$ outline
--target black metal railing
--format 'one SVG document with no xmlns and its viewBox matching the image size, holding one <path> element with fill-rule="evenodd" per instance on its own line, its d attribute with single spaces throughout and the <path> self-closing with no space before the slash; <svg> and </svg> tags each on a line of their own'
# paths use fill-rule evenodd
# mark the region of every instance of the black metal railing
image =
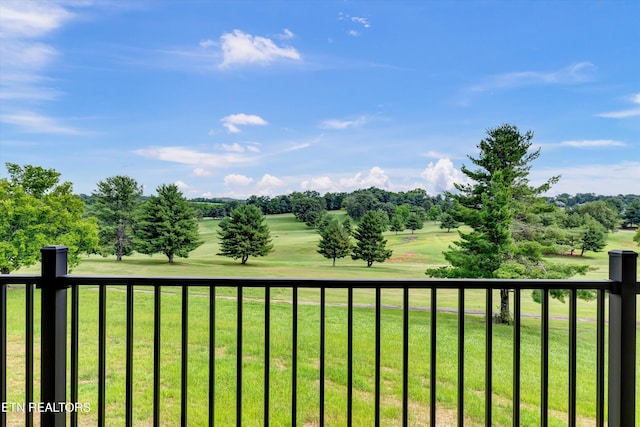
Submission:
<svg viewBox="0 0 640 427">
<path fill-rule="evenodd" d="M 209 288 L 208 425 L 215 425 L 215 398 L 216 289 L 220 287 L 236 288 L 236 424 L 241 426 L 243 419 L 243 320 L 244 290 L 250 288 L 264 288 L 264 422 L 267 426 L 270 419 L 271 372 L 270 367 L 272 288 L 291 288 L 292 324 L 291 337 L 291 425 L 297 425 L 298 355 L 298 290 L 309 288 L 320 289 L 320 303 L 318 414 L 319 425 L 325 425 L 325 335 L 326 291 L 330 289 L 347 289 L 347 346 L 346 425 L 353 424 L 353 355 L 354 289 L 375 289 L 374 425 L 381 425 L 381 291 L 389 289 L 402 290 L 402 375 L 401 395 L 402 425 L 409 425 L 409 289 L 430 290 L 429 418 L 423 421 L 433 426 L 436 419 L 438 338 L 437 332 L 438 289 L 458 290 L 457 385 L 457 425 L 463 425 L 465 418 L 465 290 L 485 290 L 485 425 L 492 426 L 493 388 L 493 321 L 491 315 L 494 289 L 513 289 L 512 425 L 520 426 L 521 338 L 521 290 L 541 289 L 540 425 L 548 425 L 549 398 L 549 292 L 556 289 L 569 290 L 567 419 L 569 425 L 576 425 L 577 327 L 577 290 L 597 291 L 596 362 L 596 425 L 604 426 L 606 412 L 609 426 L 636 426 L 636 368 L 637 296 L 640 289 L 637 282 L 637 253 L 630 251 L 609 251 L 609 280 L 552 280 L 306 279 L 190 277 L 98 277 L 67 275 L 67 248 L 54 246 L 42 249 L 42 275 L 0 275 L 1 298 L 0 335 L 0 389 L 3 405 L 7 399 L 7 286 L 26 283 L 25 403 L 33 402 L 34 285 L 41 289 L 41 351 L 40 400 L 42 404 L 79 401 L 78 379 L 79 351 L 78 329 L 80 308 L 78 293 L 81 287 L 98 286 L 98 362 L 97 425 L 105 425 L 107 286 L 124 286 L 126 290 L 125 385 L 125 425 L 134 425 L 133 363 L 134 359 L 134 287 L 153 286 L 153 425 L 160 425 L 161 407 L 161 288 L 168 286 L 181 286 L 180 424 L 187 425 L 188 375 L 189 290 L 192 286 Z M 77 411 L 46 411 L 39 411 L 41 426 L 65 426 L 68 420 L 73 427 L 78 424 Z M 25 425 L 32 426 L 33 412 L 25 411 Z M 70 314 L 67 307 L 67 289 L 72 291 Z M 5 427 L 7 408 L 3 406 L 1 425 Z M 67 354 L 70 358 L 69 385 L 67 381 Z M 605 315 L 605 296 L 609 301 L 608 319 Z M 605 337 L 605 323 L 609 332 L 607 347 Z M 71 325 L 69 333 L 67 322 L 69 316 Z"/>
</svg>

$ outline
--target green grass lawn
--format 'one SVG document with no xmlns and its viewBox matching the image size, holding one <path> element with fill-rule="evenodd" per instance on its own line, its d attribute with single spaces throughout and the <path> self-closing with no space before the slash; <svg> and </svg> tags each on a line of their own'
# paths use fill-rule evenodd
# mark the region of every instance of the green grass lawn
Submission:
<svg viewBox="0 0 640 427">
<path fill-rule="evenodd" d="M 276 277 L 425 278 L 424 269 L 445 264 L 442 252 L 457 237 L 428 222 L 423 230 L 387 235 L 393 259 L 367 267 L 365 262 L 340 258 L 336 267 L 315 251 L 319 235 L 289 215 L 268 216 L 275 249 L 267 258 L 250 258 L 246 265 L 217 255 L 216 220 L 200 222 L 204 244 L 188 257 L 170 265 L 164 256 L 135 255 L 117 263 L 113 257 L 88 256 L 72 273 L 82 275 L 118 275 Z M 298 424 L 312 426 L 318 424 L 319 322 L 319 290 L 300 289 L 299 300 L 312 304 L 299 305 L 298 380 Z M 243 296 L 256 299 L 244 303 L 243 390 L 243 425 L 262 425 L 264 339 L 262 290 L 246 288 Z M 216 425 L 235 424 L 236 301 L 224 297 L 236 295 L 234 289 L 218 287 L 216 303 Z M 189 425 L 203 425 L 207 415 L 208 318 L 209 310 L 208 290 L 192 287 L 189 300 Z M 162 290 L 162 326 L 161 425 L 177 425 L 180 415 L 180 290 L 171 288 Z M 153 296 L 139 286 L 135 295 L 134 343 L 134 424 L 151 425 L 152 407 Z M 339 305 L 326 307 L 327 351 L 326 355 L 326 425 L 344 425 L 346 421 L 346 396 L 347 308 Z M 125 293 L 117 287 L 109 288 L 107 300 L 107 424 L 116 426 L 124 424 Z M 288 425 L 291 394 L 291 305 L 285 302 L 272 304 L 271 378 L 270 401 L 272 425 Z M 354 424 L 367 426 L 373 423 L 374 309 L 354 308 Z M 80 290 L 80 402 L 88 401 L 95 410 L 79 416 L 82 426 L 95 424 L 97 413 L 97 291 L 89 287 Z M 410 312 L 410 337 L 409 418 L 412 425 L 423 425 L 429 409 L 429 312 L 416 310 Z M 385 425 L 397 425 L 401 417 L 401 370 L 402 310 L 383 309 L 382 418 Z M 454 425 L 457 394 L 457 318 L 455 314 L 438 313 L 438 425 Z M 483 425 L 484 413 L 484 316 L 472 315 L 466 317 L 465 356 L 465 414 L 469 425 Z M 522 329 L 522 425 L 539 425 L 540 378 L 540 320 L 524 317 Z M 24 287 L 12 287 L 8 292 L 8 401 L 24 402 Z M 566 425 L 567 393 L 567 321 L 552 320 L 550 330 L 550 425 Z M 511 326 L 494 326 L 493 425 L 511 425 Z M 578 322 L 578 420 L 585 425 L 592 424 L 595 412 L 595 323 Z M 587 278 L 607 279 L 608 260 L 606 251 L 598 253 L 587 252 L 584 257 L 559 257 L 558 261 L 588 264 L 593 267 Z M 610 233 L 608 249 L 638 249 L 632 241 L 633 232 Z M 466 291 L 466 309 L 484 310 L 484 291 Z M 455 308 L 457 303 L 457 291 L 438 291 L 438 307 Z M 411 290 L 410 305 L 427 307 L 430 303 L 429 291 Z M 372 304 L 375 300 L 374 290 L 356 289 L 353 300 L 359 304 Z M 591 319 L 595 317 L 595 303 L 578 301 L 578 317 Z M 523 291 L 522 313 L 540 314 L 540 307 Z M 384 290 L 382 303 L 401 306 L 401 291 Z M 346 290 L 327 290 L 327 302 L 346 303 Z M 555 316 L 567 316 L 568 305 L 552 300 L 549 311 Z M 272 289 L 272 300 L 290 301 L 291 289 Z M 39 291 L 35 291 L 35 337 L 39 339 Z M 38 385 L 40 360 L 36 343 L 34 373 Z M 16 414 L 9 414 L 9 425 L 22 425 Z M 19 273 L 38 272 L 38 265 Z"/>
</svg>

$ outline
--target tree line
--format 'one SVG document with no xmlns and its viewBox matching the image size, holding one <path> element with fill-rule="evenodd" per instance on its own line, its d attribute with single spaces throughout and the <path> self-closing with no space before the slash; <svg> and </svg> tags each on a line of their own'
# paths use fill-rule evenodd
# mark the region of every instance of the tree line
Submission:
<svg viewBox="0 0 640 427">
<path fill-rule="evenodd" d="M 295 192 L 274 197 L 252 196 L 245 200 L 199 198 L 187 200 L 175 184 L 161 185 L 156 190 L 156 195 L 145 197 L 135 179 L 125 176 L 114 176 L 99 182 L 91 195 L 73 195 L 71 182 L 60 182 L 60 174 L 54 170 L 6 163 L 9 178 L 0 179 L 0 272 L 6 273 L 37 262 L 40 247 L 53 242 L 70 247 L 70 265 L 76 265 L 82 252 L 115 255 L 117 260 L 134 252 L 149 254 L 162 253 L 173 263 L 175 257 L 185 257 L 202 243 L 199 237 L 197 220 L 206 217 L 222 218 L 218 234 L 221 244 L 220 254 L 246 262 L 249 256 L 265 256 L 273 249 L 264 215 L 288 212 L 319 233 L 318 253 L 334 261 L 346 256 L 367 261 L 368 266 L 389 258 L 392 254 L 385 246 L 384 231 L 420 230 L 426 221 L 434 221 L 449 232 L 464 223 L 472 232 L 458 231 L 461 239 L 444 255 L 451 266 L 426 271 L 429 275 L 439 277 L 500 277 L 561 278 L 585 271 L 585 267 L 549 263 L 543 256 L 550 254 L 571 254 L 603 250 L 608 233 L 620 228 L 640 225 L 640 195 L 597 196 L 591 193 L 563 194 L 551 198 L 543 196 L 560 177 L 552 177 L 540 187 L 530 187 L 527 175 L 540 150 L 530 151 L 533 132 L 521 133 L 513 124 L 487 130 L 487 137 L 478 144 L 479 156 L 468 158 L 477 169 L 461 168 L 471 184 L 456 184 L 456 191 L 434 196 L 421 189 L 393 192 L 373 187 L 346 193 Z M 349 216 L 340 224 L 326 212 L 342 208 Z M 640 243 L 640 230 L 634 238 Z"/>
</svg>

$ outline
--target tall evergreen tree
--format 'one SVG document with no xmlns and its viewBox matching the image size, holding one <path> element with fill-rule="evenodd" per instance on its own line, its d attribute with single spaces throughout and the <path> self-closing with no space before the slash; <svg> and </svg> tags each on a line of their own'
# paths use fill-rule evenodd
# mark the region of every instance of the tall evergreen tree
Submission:
<svg viewBox="0 0 640 427">
<path fill-rule="evenodd" d="M 529 268 L 541 265 L 541 253 L 525 241 L 520 247 L 513 239 L 511 227 L 518 204 L 527 203 L 549 188 L 560 177 L 553 177 L 539 187 L 533 187 L 529 185 L 528 177 L 532 162 L 540 156 L 540 149 L 530 151 L 533 135 L 531 131 L 521 134 L 516 126 L 506 124 L 487 131 L 487 137 L 479 142 L 479 157 L 468 157 L 478 167 L 475 171 L 463 166 L 461 170 L 469 179 L 469 183 L 455 185 L 460 193 L 449 195 L 454 199 L 457 218 L 472 228 L 470 233 L 459 231 L 461 239 L 444 254 L 451 266 L 427 270 L 425 274 L 436 277 L 494 278 L 520 277 L 522 269 L 512 264 L 521 262 Z M 500 321 L 509 322 L 509 294 L 507 289 L 500 289 Z"/>
<path fill-rule="evenodd" d="M 271 243 L 270 231 L 265 221 L 264 215 L 257 207 L 250 205 L 241 205 L 232 211 L 230 215 L 221 221 L 219 225 L 220 229 L 218 233 L 220 240 L 220 251 L 218 255 L 226 256 L 235 259 L 241 259 L 241 263 L 245 264 L 250 256 L 265 256 L 273 250 L 273 246 Z"/>
<path fill-rule="evenodd" d="M 320 240 L 318 244 L 318 252 L 326 258 L 334 260 L 332 266 L 336 266 L 336 258 L 343 258 L 350 254 L 352 246 L 350 233 L 345 228 L 336 218 L 331 217 L 322 221 L 318 229 L 320 236 Z"/>
<path fill-rule="evenodd" d="M 359 225 L 355 232 L 354 236 L 357 242 L 352 254 L 352 259 L 357 260 L 359 259 L 367 261 L 367 267 L 371 267 L 374 262 L 382 262 L 391 257 L 392 251 L 386 249 L 386 241 L 383 236 L 385 226 L 380 215 L 373 211 L 367 211 L 363 216 Z"/>
<path fill-rule="evenodd" d="M 123 256 L 132 254 L 134 248 L 132 230 L 135 220 L 136 210 L 141 203 L 142 187 L 131 177 L 118 175 L 120 176 L 109 177 L 104 181 L 97 182 L 97 190 L 92 193 L 95 200 L 91 212 L 98 220 L 100 244 L 102 255 L 116 254 L 116 260 L 121 261 Z"/>
<path fill-rule="evenodd" d="M 157 188 L 157 196 L 152 196 L 143 204 L 139 219 L 135 227 L 136 239 L 136 250 L 142 253 L 151 255 L 155 253 L 161 253 L 167 256 L 169 263 L 174 263 L 174 256 L 188 257 L 190 252 L 197 248 L 203 243 L 199 238 L 198 222 L 195 211 L 175 184 L 170 185 L 162 185 Z"/>
</svg>

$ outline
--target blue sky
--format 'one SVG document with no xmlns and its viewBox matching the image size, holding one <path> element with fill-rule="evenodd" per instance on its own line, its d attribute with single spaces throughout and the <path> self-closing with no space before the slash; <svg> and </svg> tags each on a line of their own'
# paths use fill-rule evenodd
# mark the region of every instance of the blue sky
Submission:
<svg viewBox="0 0 640 427">
<path fill-rule="evenodd" d="M 640 2 L 636 1 L 246 1 L 2 0 L 0 8 L 0 161 L 54 168 L 80 193 L 91 194 L 97 182 L 115 174 L 132 176 L 152 195 L 159 184 L 177 183 L 187 197 L 246 197 L 253 194 L 272 196 L 301 190 L 346 191 L 374 186 L 396 192 L 421 187 L 433 195 L 452 188 L 452 182 L 462 182 L 461 165 L 472 166 L 466 155 L 477 155 L 476 146 L 487 130 L 507 122 L 534 133 L 534 145 L 542 150 L 531 171 L 531 182 L 539 184 L 554 175 L 563 175 L 550 194 L 588 192 L 601 194 L 640 193 Z"/>
</svg>

